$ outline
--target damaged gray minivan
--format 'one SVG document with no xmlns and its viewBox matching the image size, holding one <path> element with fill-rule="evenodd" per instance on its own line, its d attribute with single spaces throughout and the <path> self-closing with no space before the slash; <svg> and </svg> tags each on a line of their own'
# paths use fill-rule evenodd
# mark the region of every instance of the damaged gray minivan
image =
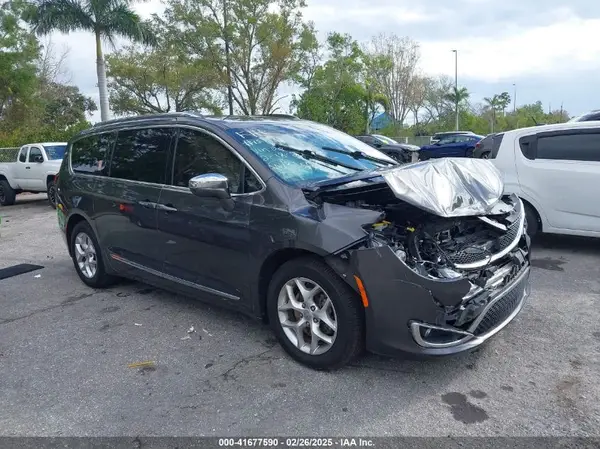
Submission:
<svg viewBox="0 0 600 449">
<path fill-rule="evenodd" d="M 175 113 L 120 119 L 98 124 L 71 140 L 57 179 L 57 213 L 76 271 L 84 283 L 95 288 L 107 286 L 118 277 L 132 278 L 268 320 L 282 346 L 295 359 L 315 369 L 341 368 L 365 349 L 388 356 L 406 353 L 445 355 L 476 348 L 507 325 L 520 311 L 529 291 L 529 241 L 522 202 L 515 196 L 504 195 L 501 176 L 488 160 L 442 159 L 403 165 L 358 140 L 326 126 L 286 116 L 212 118 L 190 113 Z"/>
</svg>

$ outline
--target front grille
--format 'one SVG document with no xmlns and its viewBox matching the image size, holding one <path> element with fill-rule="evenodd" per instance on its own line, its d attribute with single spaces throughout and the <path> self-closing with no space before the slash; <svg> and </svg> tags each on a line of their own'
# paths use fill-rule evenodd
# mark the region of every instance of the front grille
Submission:
<svg viewBox="0 0 600 449">
<path fill-rule="evenodd" d="M 497 245 L 495 245 L 494 252 L 487 250 L 483 247 L 479 247 L 477 244 L 465 244 L 462 249 L 448 254 L 448 257 L 452 263 L 460 265 L 480 262 L 486 260 L 495 253 L 500 252 L 511 245 L 516 238 L 519 232 L 521 215 L 519 215 L 503 234 L 497 239 Z"/>
<path fill-rule="evenodd" d="M 515 287 L 490 307 L 473 333 L 476 336 L 482 335 L 495 327 L 504 321 L 518 306 L 523 296 L 526 285 L 527 279 L 525 278 Z"/>
</svg>

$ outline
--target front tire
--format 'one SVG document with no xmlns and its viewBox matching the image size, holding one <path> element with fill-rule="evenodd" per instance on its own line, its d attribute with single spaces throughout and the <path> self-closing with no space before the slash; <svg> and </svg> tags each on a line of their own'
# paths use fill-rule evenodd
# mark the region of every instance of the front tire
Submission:
<svg viewBox="0 0 600 449">
<path fill-rule="evenodd" d="M 364 322 L 363 311 L 356 293 L 323 261 L 312 257 L 303 257 L 286 262 L 275 274 L 270 283 L 267 301 L 267 310 L 269 321 L 278 340 L 288 354 L 297 361 L 311 368 L 321 370 L 331 370 L 340 368 L 357 358 L 364 348 Z"/>
<path fill-rule="evenodd" d="M 15 191 L 6 180 L 0 180 L 0 205 L 5 206 L 14 205 L 16 198 L 16 193 Z"/>
<path fill-rule="evenodd" d="M 53 208 L 56 208 L 56 185 L 54 181 L 50 181 L 47 186 L 47 193 L 49 205 Z"/>
<path fill-rule="evenodd" d="M 95 288 L 103 288 L 111 285 L 116 281 L 114 277 L 107 274 L 105 268 L 100 247 L 90 226 L 87 222 L 82 221 L 76 225 L 71 234 L 70 248 L 73 262 L 78 275 L 83 282 L 90 287 Z"/>
</svg>

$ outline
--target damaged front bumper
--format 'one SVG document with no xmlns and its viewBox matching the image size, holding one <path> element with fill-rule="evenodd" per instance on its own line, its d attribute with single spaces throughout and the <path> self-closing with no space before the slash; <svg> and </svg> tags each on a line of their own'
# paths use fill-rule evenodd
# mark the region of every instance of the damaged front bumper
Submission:
<svg viewBox="0 0 600 449">
<path fill-rule="evenodd" d="M 353 279 L 348 274 L 356 275 L 361 279 L 368 297 L 368 305 L 365 309 L 367 349 L 372 352 L 385 355 L 394 355 L 405 352 L 426 355 L 448 355 L 470 350 L 480 345 L 504 328 L 515 318 L 522 308 L 530 292 L 529 281 L 530 266 L 529 259 L 529 238 L 524 234 L 519 236 L 518 243 L 495 259 L 494 273 L 483 286 L 476 286 L 466 278 L 454 279 L 435 279 L 419 275 L 398 258 L 390 247 L 380 247 L 356 250 L 347 252 L 348 270 L 346 278 Z"/>
<path fill-rule="evenodd" d="M 409 324 L 411 335 L 415 343 L 427 353 L 442 355 L 468 350 L 478 346 L 500 331 L 512 321 L 521 310 L 530 291 L 529 282 L 530 266 L 521 270 L 516 278 L 499 291 L 490 296 L 488 303 L 477 317 L 465 329 L 449 326 L 441 326 L 417 320 L 411 320 Z"/>
</svg>

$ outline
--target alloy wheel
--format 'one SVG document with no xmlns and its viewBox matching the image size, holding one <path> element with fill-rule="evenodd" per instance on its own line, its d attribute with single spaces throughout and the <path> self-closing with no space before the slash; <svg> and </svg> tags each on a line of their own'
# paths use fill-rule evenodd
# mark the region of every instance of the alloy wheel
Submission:
<svg viewBox="0 0 600 449">
<path fill-rule="evenodd" d="M 323 288 L 312 280 L 302 277 L 298 277 L 290 280 L 284 284 L 279 293 L 277 302 L 278 318 L 286 336 L 300 351 L 312 355 L 325 354 L 333 345 L 336 339 L 338 325 L 336 312 L 333 303 Z"/>
<path fill-rule="evenodd" d="M 77 265 L 80 271 L 86 278 L 91 279 L 96 275 L 97 269 L 97 258 L 96 251 L 92 239 L 84 232 L 80 232 L 76 237 L 74 247 Z"/>
<path fill-rule="evenodd" d="M 49 200 L 52 205 L 55 205 L 56 203 L 56 189 L 54 185 L 52 185 L 48 188 L 48 192 L 47 192 Z"/>
</svg>

